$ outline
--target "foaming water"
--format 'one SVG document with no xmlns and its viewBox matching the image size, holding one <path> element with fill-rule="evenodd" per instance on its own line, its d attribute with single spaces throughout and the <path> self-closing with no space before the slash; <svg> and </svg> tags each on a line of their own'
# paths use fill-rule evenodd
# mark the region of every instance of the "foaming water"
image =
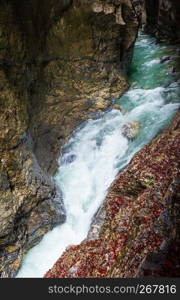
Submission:
<svg viewBox="0 0 180 300">
<path fill-rule="evenodd" d="M 133 87 L 116 102 L 121 103 L 127 113 L 123 115 L 120 111 L 113 110 L 103 114 L 100 119 L 87 121 L 84 126 L 75 132 L 65 147 L 59 161 L 60 167 L 55 179 L 62 192 L 67 216 L 66 222 L 62 225 L 58 226 L 44 236 L 41 242 L 31 250 L 24 256 L 23 263 L 17 277 L 42 277 L 61 255 L 67 246 L 80 243 L 87 235 L 93 215 L 101 204 L 106 195 L 108 188 L 121 168 L 128 164 L 133 155 L 153 138 L 161 129 L 165 127 L 179 106 L 177 102 L 177 85 L 169 85 L 165 84 L 166 73 L 167 71 L 166 66 L 159 63 L 159 57 L 163 56 L 164 47 L 157 46 L 152 38 L 145 36 L 140 36 L 136 43 L 135 51 L 131 73 L 131 80 Z M 139 121 L 141 125 L 140 133 L 136 139 L 132 141 L 128 141 L 121 133 L 121 128 L 124 124 L 135 120 Z"/>
<path fill-rule="evenodd" d="M 155 64 L 159 64 L 160 63 L 160 59 L 154 59 L 151 61 L 146 62 L 145 61 L 144 66 L 149 67 L 153 66 Z"/>
</svg>

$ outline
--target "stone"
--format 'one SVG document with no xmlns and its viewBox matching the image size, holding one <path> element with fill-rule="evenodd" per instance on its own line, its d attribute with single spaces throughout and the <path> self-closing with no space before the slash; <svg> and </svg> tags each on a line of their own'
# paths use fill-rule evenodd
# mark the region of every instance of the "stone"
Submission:
<svg viewBox="0 0 180 300">
<path fill-rule="evenodd" d="M 114 109 L 121 111 L 122 111 L 122 107 L 118 104 L 116 104 L 113 106 L 113 110 Z"/>
<path fill-rule="evenodd" d="M 125 25 L 126 24 L 124 20 L 123 21 L 122 10 L 122 5 L 120 4 L 116 11 L 116 23 L 121 25 Z"/>
<path fill-rule="evenodd" d="M 120 104 L 116 104 L 112 107 L 114 108 L 112 109 L 119 110 L 123 115 L 127 113 L 128 112 L 119 105 Z"/>
<path fill-rule="evenodd" d="M 123 135 L 129 139 L 130 140 L 132 140 L 138 136 L 140 128 L 141 128 L 141 124 L 137 121 L 132 121 L 134 122 L 130 122 L 123 125 L 121 130 Z"/>
<path fill-rule="evenodd" d="M 69 154 L 63 157 L 64 158 L 62 162 L 66 164 L 69 164 L 75 161 L 76 159 L 76 155 L 74 154 Z"/>
<path fill-rule="evenodd" d="M 170 60 L 172 58 L 169 56 L 163 56 L 160 61 L 160 63 L 163 63 Z"/>
</svg>

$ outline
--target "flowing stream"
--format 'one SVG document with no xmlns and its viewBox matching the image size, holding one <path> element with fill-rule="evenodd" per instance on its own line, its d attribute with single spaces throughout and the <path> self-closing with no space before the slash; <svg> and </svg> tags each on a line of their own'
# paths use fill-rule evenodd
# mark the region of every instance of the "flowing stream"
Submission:
<svg viewBox="0 0 180 300">
<path fill-rule="evenodd" d="M 133 59 L 130 71 L 130 76 L 131 88 L 117 102 L 128 112 L 124 114 L 117 110 L 112 110 L 102 114 L 102 116 L 96 120 L 90 119 L 76 130 L 63 150 L 59 162 L 59 169 L 55 179 L 62 192 L 67 216 L 66 222 L 62 225 L 58 226 L 44 236 L 41 242 L 27 253 L 24 257 L 22 265 L 17 277 L 42 277 L 61 255 L 67 246 L 74 244 L 79 244 L 87 235 L 93 216 L 102 202 L 106 195 L 108 188 L 113 181 L 120 170 L 128 163 L 135 153 L 156 136 L 158 132 L 166 126 L 179 106 L 178 101 L 178 84 L 172 80 L 171 76 L 168 72 L 169 67 L 169 62 L 161 64 L 160 59 L 167 53 L 168 48 L 162 45 L 156 45 L 154 39 L 145 35 L 139 35 L 135 47 Z M 141 125 L 140 131 L 138 136 L 134 141 L 129 141 L 121 134 L 121 128 L 124 124 L 135 120 L 139 121 Z"/>
</svg>

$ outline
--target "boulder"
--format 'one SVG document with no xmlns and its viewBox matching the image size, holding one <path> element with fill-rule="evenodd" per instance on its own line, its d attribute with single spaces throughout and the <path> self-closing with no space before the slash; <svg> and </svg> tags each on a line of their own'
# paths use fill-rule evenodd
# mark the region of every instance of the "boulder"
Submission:
<svg viewBox="0 0 180 300">
<path fill-rule="evenodd" d="M 130 140 L 134 140 L 132 139 L 136 138 L 139 133 L 140 128 L 141 126 L 139 122 L 137 121 L 132 121 L 134 122 L 130 122 L 123 125 L 121 129 L 122 131 L 123 136 L 127 137 Z"/>
<path fill-rule="evenodd" d="M 170 60 L 172 58 L 169 56 L 163 56 L 160 61 L 160 63 L 163 63 Z"/>
<path fill-rule="evenodd" d="M 113 106 L 113 110 L 114 109 L 121 111 L 122 111 L 122 107 L 118 104 L 116 104 Z"/>
<path fill-rule="evenodd" d="M 119 104 L 115 104 L 113 107 L 113 109 L 119 110 L 122 114 L 126 114 L 128 112 L 126 110 L 122 108 Z"/>
</svg>

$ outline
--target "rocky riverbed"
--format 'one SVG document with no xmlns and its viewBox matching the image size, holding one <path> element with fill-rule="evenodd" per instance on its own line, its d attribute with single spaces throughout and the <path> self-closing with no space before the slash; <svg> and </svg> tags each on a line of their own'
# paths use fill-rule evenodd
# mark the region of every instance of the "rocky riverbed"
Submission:
<svg viewBox="0 0 180 300">
<path fill-rule="evenodd" d="M 112 185 L 110 189 L 103 205 L 99 211 L 89 233 L 88 239 L 79 245 L 70 246 L 56 263 L 52 269 L 45 275 L 46 278 L 77 277 L 141 277 L 148 276 L 177 277 L 180 275 L 179 258 L 179 245 L 180 240 L 179 229 L 179 204 L 178 200 L 179 190 L 179 162 L 180 156 L 179 152 L 180 140 L 180 115 L 178 111 L 169 129 L 166 130 L 136 154 L 128 166 L 118 177 Z"/>
</svg>

